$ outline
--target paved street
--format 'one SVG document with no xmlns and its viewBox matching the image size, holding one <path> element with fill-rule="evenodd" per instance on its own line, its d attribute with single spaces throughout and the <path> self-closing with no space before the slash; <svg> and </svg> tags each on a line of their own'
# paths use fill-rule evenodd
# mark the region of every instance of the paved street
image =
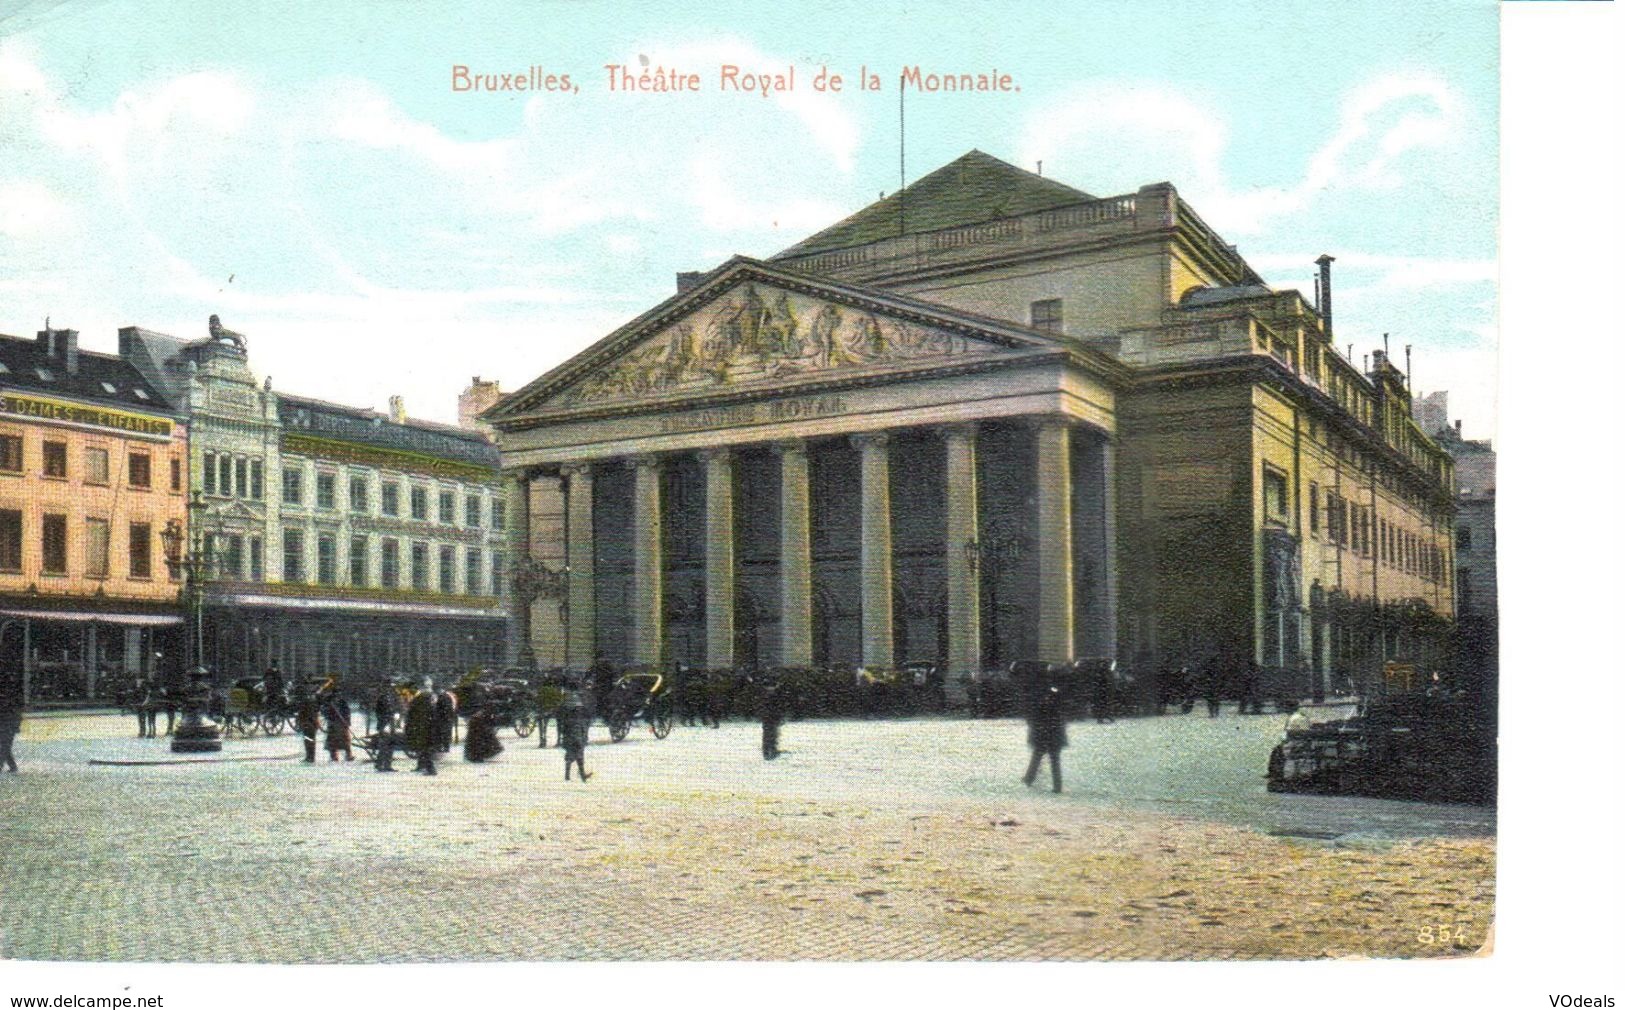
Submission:
<svg viewBox="0 0 1625 1010">
<path fill-rule="evenodd" d="M 1065 795 L 1021 787 L 1025 733 L 1018 721 L 919 720 L 788 723 L 780 761 L 762 762 L 757 727 L 735 722 L 717 730 L 679 728 L 664 742 L 638 727 L 624 744 L 610 745 L 599 726 L 588 754 L 591 783 L 563 782 L 561 752 L 503 733 L 508 750 L 488 766 L 444 759 L 439 777 L 376 774 L 366 763 L 303 765 L 293 737 L 228 741 L 225 755 L 269 760 L 170 765 L 91 765 L 90 761 L 168 760 L 167 741 L 136 741 L 133 717 L 31 718 L 17 744 L 23 774 L 0 779 L 0 956 L 28 959 L 336 962 L 574 958 L 1109 959 L 1400 957 L 1463 953 L 1482 943 L 1494 912 L 1494 812 L 1478 808 L 1267 794 L 1261 775 L 1283 718 L 1225 716 L 1215 721 L 1199 715 L 1072 725 Z M 1424 944 L 1418 935 L 1444 924 L 1464 939 Z"/>
</svg>

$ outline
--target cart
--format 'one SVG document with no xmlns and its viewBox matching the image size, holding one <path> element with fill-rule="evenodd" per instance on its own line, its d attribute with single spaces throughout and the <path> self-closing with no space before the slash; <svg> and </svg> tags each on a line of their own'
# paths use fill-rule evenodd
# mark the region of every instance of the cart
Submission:
<svg viewBox="0 0 1625 1010">
<path fill-rule="evenodd" d="M 673 724 L 673 701 L 668 680 L 661 673 L 650 671 L 635 671 L 624 674 L 615 681 L 606 703 L 604 715 L 612 740 L 618 743 L 626 738 L 633 722 L 640 718 L 646 719 L 655 739 L 663 739 L 670 734 Z"/>
</svg>

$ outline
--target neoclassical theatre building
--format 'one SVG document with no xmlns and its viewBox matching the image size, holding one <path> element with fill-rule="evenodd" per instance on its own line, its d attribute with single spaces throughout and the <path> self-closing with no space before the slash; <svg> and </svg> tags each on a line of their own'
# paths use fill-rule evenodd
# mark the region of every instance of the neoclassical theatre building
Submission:
<svg viewBox="0 0 1625 1010">
<path fill-rule="evenodd" d="M 768 260 L 736 257 L 707 273 L 679 275 L 677 293 L 487 410 L 517 502 L 522 636 L 544 667 L 680 662 L 705 667 L 945 664 L 950 678 L 1017 659 L 1117 658 L 1140 669 L 1260 666 L 1291 690 L 1312 693 L 1379 676 L 1385 661 L 1434 662 L 1452 617 L 1452 462 L 1413 422 L 1406 376 L 1379 351 L 1358 368 L 1332 344 L 1329 258 L 1313 305 L 1295 291 L 1274 291 L 1165 183 L 1102 199 L 975 151 Z"/>
</svg>

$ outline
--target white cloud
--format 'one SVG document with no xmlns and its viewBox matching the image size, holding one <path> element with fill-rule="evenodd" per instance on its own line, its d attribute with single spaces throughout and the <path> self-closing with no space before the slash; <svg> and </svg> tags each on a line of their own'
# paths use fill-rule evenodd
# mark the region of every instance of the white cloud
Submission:
<svg viewBox="0 0 1625 1010">
<path fill-rule="evenodd" d="M 68 215 L 68 209 L 48 186 L 33 180 L 0 180 L 0 235 L 15 238 L 43 236 L 57 229 Z"/>
<path fill-rule="evenodd" d="M 1164 84 L 1089 84 L 1029 116 L 1022 160 L 1099 165 L 1156 164 L 1156 178 L 1173 179 L 1201 205 L 1203 215 L 1222 231 L 1239 235 L 1260 233 L 1275 219 L 1302 210 L 1331 191 L 1342 189 L 1392 190 L 1404 184 L 1408 158 L 1419 151 L 1444 147 L 1460 138 L 1464 120 L 1462 103 L 1449 85 L 1431 74 L 1387 74 L 1355 88 L 1344 98 L 1334 133 L 1307 159 L 1301 179 L 1289 186 L 1239 187 L 1231 183 L 1224 168 L 1230 130 L 1224 113 Z"/>
</svg>

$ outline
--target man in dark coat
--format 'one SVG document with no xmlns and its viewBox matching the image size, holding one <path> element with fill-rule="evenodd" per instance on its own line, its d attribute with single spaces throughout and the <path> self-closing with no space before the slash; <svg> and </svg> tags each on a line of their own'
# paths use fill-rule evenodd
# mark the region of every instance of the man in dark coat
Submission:
<svg viewBox="0 0 1625 1010">
<path fill-rule="evenodd" d="M 1204 695 L 1210 718 L 1217 718 L 1220 710 L 1222 689 L 1222 683 L 1218 663 L 1210 658 L 1204 670 Z"/>
<path fill-rule="evenodd" d="M 1112 699 L 1116 678 L 1116 661 L 1102 659 L 1095 663 L 1091 678 L 1091 713 L 1097 723 L 1113 723 Z"/>
<path fill-rule="evenodd" d="M 581 782 L 587 781 L 592 774 L 584 768 L 584 753 L 587 746 L 592 714 L 582 690 L 578 687 L 572 687 L 567 693 L 558 715 L 560 743 L 564 750 L 565 780 L 570 781 L 572 764 L 578 769 Z"/>
<path fill-rule="evenodd" d="M 457 699 L 450 691 L 436 691 L 434 719 L 434 731 L 435 741 L 434 748 L 437 753 L 449 753 L 455 741 L 457 725 Z"/>
<path fill-rule="evenodd" d="M 305 753 L 304 762 L 314 764 L 315 758 L 317 737 L 320 732 L 321 702 L 314 691 L 307 685 L 301 685 L 297 690 L 295 728 L 302 738 Z"/>
<path fill-rule="evenodd" d="M 596 657 L 588 672 L 592 694 L 592 705 L 595 711 L 605 711 L 616 680 L 616 670 L 600 652 Z"/>
<path fill-rule="evenodd" d="M 21 675 L 16 673 L 0 672 L 0 764 L 13 773 L 19 772 L 13 748 L 15 738 L 19 734 L 23 716 L 24 699 Z"/>
<path fill-rule="evenodd" d="M 1033 785 L 1043 758 L 1047 755 L 1050 761 L 1053 791 L 1059 794 L 1062 790 L 1062 775 L 1060 763 L 1060 750 L 1068 745 L 1065 710 L 1061 687 L 1054 675 L 1046 672 L 1030 695 L 1027 714 L 1028 740 L 1032 753 L 1023 781 L 1029 787 Z"/>
<path fill-rule="evenodd" d="M 323 699 L 322 716 L 326 724 L 325 748 L 330 756 L 330 761 L 337 761 L 339 753 L 343 752 L 346 761 L 354 761 L 351 739 L 351 710 L 348 703 L 336 689 L 328 692 Z"/>
<path fill-rule="evenodd" d="M 1250 714 L 1262 714 L 1262 707 L 1258 692 L 1260 686 L 1261 672 L 1256 660 L 1249 659 L 1242 675 L 1241 698 L 1238 707 L 1238 715 Z"/>
<path fill-rule="evenodd" d="M 412 700 L 407 710 L 405 733 L 407 747 L 418 754 L 418 762 L 415 770 L 430 775 L 437 774 L 434 762 L 437 741 L 436 726 L 436 714 L 438 695 L 431 680 L 425 680 L 422 689 Z"/>
<path fill-rule="evenodd" d="M 779 742 L 780 728 L 785 717 L 786 705 L 786 687 L 782 683 L 770 682 L 765 685 L 759 704 L 759 712 L 762 729 L 762 755 L 765 760 L 774 760 L 780 755 Z"/>
<path fill-rule="evenodd" d="M 275 711 L 280 711 L 287 702 L 286 684 L 277 662 L 273 660 L 264 674 L 262 680 L 262 688 L 265 705 Z"/>
</svg>

